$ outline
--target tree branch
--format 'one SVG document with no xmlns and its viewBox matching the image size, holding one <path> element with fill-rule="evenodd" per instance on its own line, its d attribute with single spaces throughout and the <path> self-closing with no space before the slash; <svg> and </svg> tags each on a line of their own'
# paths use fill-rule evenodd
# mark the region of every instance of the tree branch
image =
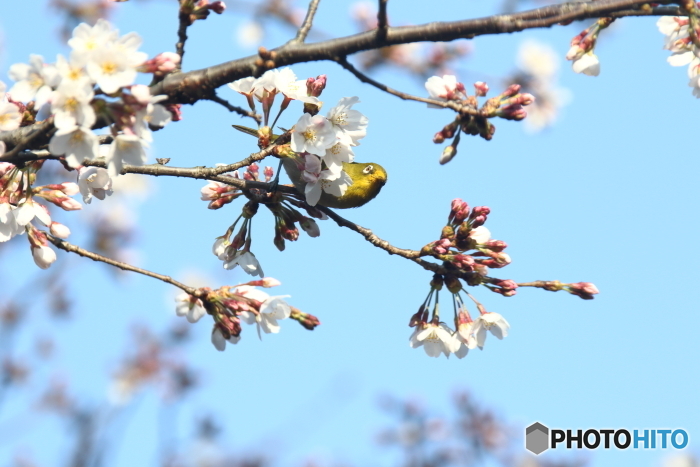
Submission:
<svg viewBox="0 0 700 467">
<path fill-rule="evenodd" d="M 47 234 L 47 239 L 58 248 L 68 252 L 75 253 L 80 256 L 88 258 L 98 262 L 102 262 L 116 267 L 125 271 L 135 272 L 146 276 L 154 278 L 175 286 L 181 289 L 191 295 L 196 295 L 196 289 L 188 286 L 177 281 L 168 276 L 163 275 L 130 265 L 126 263 L 114 260 L 71 244 L 50 234 Z"/>
<path fill-rule="evenodd" d="M 320 0 L 311 0 L 309 4 L 306 16 L 302 24 L 294 38 L 287 42 L 287 44 L 295 44 L 304 43 L 309 32 L 312 26 L 314 17 L 316 13 Z"/>
<path fill-rule="evenodd" d="M 178 41 L 176 44 L 176 52 L 180 57 L 180 62 L 177 66 L 177 70 L 181 70 L 185 52 L 184 47 L 186 42 L 188 38 L 187 33 L 187 29 L 191 23 L 190 22 L 190 15 L 183 12 L 181 6 L 180 7 L 178 16 L 179 22 L 178 33 Z"/>
<path fill-rule="evenodd" d="M 388 25 L 387 6 L 388 0 L 379 0 L 377 19 L 377 35 L 379 40 L 384 40 L 388 29 Z"/>
<path fill-rule="evenodd" d="M 343 58 L 355 53 L 389 46 L 417 42 L 432 42 L 471 39 L 478 36 L 517 32 L 527 29 L 551 27 L 557 24 L 590 18 L 636 16 L 681 15 L 678 7 L 663 7 L 649 8 L 646 0 L 591 0 L 584 2 L 564 3 L 506 15 L 497 15 L 481 18 L 449 22 L 437 22 L 413 26 L 387 27 L 385 39 L 378 37 L 376 30 L 310 44 L 290 42 L 272 51 L 274 58 L 260 65 L 260 58 L 258 54 L 187 73 L 172 73 L 151 87 L 151 95 L 169 95 L 168 103 L 192 104 L 198 100 L 205 99 L 218 87 L 244 77 L 261 75 L 269 64 L 271 69 L 303 62 L 327 60 L 340 63 Z M 36 124 L 0 134 L 0 141 L 4 141 L 10 151 L 26 135 L 32 132 Z M 47 143 L 49 138 L 38 138 L 32 143 L 35 148 Z M 100 120 L 93 127 L 98 128 L 106 126 L 108 122 Z M 184 54 L 184 43 L 178 43 L 178 49 Z M 678 3 L 666 0 L 659 3 L 668 4 Z M 365 76 L 369 84 L 377 83 Z"/>
</svg>

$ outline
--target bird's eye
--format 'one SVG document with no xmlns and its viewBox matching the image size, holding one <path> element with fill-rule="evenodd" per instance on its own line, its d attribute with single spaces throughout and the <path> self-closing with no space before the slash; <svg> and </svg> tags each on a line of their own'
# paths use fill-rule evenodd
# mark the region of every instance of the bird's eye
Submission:
<svg viewBox="0 0 700 467">
<path fill-rule="evenodd" d="M 363 169 L 363 173 L 366 174 L 370 174 L 374 172 L 374 168 L 373 165 L 369 165 Z"/>
</svg>

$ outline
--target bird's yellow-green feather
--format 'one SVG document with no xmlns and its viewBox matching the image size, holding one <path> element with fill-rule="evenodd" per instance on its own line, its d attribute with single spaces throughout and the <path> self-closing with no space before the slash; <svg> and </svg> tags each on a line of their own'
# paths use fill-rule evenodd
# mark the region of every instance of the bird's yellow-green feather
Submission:
<svg viewBox="0 0 700 467">
<path fill-rule="evenodd" d="M 340 198 L 325 192 L 321 195 L 318 204 L 331 208 L 343 209 L 360 207 L 376 197 L 387 180 L 387 172 L 381 165 L 374 163 L 347 163 L 343 162 L 343 169 L 354 182 Z M 282 160 L 285 170 L 296 188 L 303 196 L 306 184 L 302 179 L 301 174 L 303 168 L 303 159 L 283 158 Z M 236 129 L 252 136 L 258 136 L 258 130 L 237 125 L 231 125 Z M 271 135 L 270 141 L 276 140 L 277 135 Z"/>
<path fill-rule="evenodd" d="M 343 169 L 354 182 L 340 198 L 325 192 L 321 195 L 318 204 L 331 208 L 343 209 L 360 207 L 376 197 L 387 180 L 387 173 L 381 165 L 374 163 L 343 163 Z M 295 159 L 285 158 L 283 164 L 286 171 L 298 191 L 303 194 L 306 184 L 301 177 L 301 169 Z"/>
</svg>

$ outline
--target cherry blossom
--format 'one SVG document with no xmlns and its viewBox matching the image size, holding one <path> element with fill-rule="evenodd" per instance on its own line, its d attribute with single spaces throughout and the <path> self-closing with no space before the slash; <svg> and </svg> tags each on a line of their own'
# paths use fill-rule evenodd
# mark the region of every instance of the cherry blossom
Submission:
<svg viewBox="0 0 700 467">
<path fill-rule="evenodd" d="M 340 100 L 337 105 L 328 111 L 327 118 L 335 129 L 336 135 L 341 142 L 348 145 L 355 146 L 359 145 L 359 140 L 365 137 L 367 132 L 366 129 L 368 125 L 368 118 L 359 111 L 352 109 L 353 105 L 360 102 L 358 97 L 345 97 Z"/>
<path fill-rule="evenodd" d="M 80 167 L 78 174 L 78 187 L 85 203 L 90 204 L 93 196 L 100 200 L 104 200 L 106 196 L 110 196 L 113 192 L 112 187 L 112 179 L 110 178 L 107 170 L 103 168 L 93 167 Z"/>
<path fill-rule="evenodd" d="M 8 75 L 16 82 L 9 92 L 13 100 L 27 102 L 32 100 L 36 100 L 36 108 L 41 108 L 48 100 L 53 88 L 58 84 L 60 77 L 54 65 L 45 64 L 42 56 L 31 54 L 29 64 L 19 63 L 11 66 Z"/>
<path fill-rule="evenodd" d="M 61 155 L 65 155 L 66 161 L 70 166 L 75 168 L 79 166 L 84 159 L 92 159 L 97 155 L 99 143 L 96 135 L 91 131 L 89 127 L 79 126 L 59 128 L 50 141 L 49 146 L 49 150 L 52 154 Z"/>
<path fill-rule="evenodd" d="M 451 329 L 443 323 L 436 324 L 432 323 L 422 323 L 415 328 L 410 338 L 410 348 L 417 348 L 422 346 L 428 356 L 437 358 L 442 354 L 449 358 L 450 353 L 460 350 L 461 342 L 457 341 L 454 337 Z"/>
<path fill-rule="evenodd" d="M 492 312 L 487 312 L 482 314 L 474 321 L 473 332 L 476 339 L 477 346 L 481 349 L 483 349 L 486 337 L 486 331 L 489 331 L 500 340 L 507 336 L 510 325 L 500 314 Z"/>
<path fill-rule="evenodd" d="M 337 141 L 336 132 L 333 125 L 324 117 L 320 115 L 312 116 L 305 112 L 294 127 L 291 140 L 291 147 L 294 152 L 307 152 L 321 157 L 325 155 L 327 149 L 331 148 Z"/>
<path fill-rule="evenodd" d="M 177 306 L 176 307 L 176 316 L 185 316 L 190 323 L 195 323 L 204 316 L 206 315 L 206 311 L 201 300 L 194 297 L 185 292 L 176 297 Z"/>
<path fill-rule="evenodd" d="M 322 171 L 321 159 L 311 154 L 306 154 L 306 160 L 305 169 L 302 174 L 302 178 L 307 184 L 305 188 L 305 194 L 307 203 L 312 206 L 317 205 L 323 191 L 337 197 L 344 195 L 347 189 L 353 182 L 349 175 L 343 171 L 334 171 L 331 167 Z"/>
</svg>

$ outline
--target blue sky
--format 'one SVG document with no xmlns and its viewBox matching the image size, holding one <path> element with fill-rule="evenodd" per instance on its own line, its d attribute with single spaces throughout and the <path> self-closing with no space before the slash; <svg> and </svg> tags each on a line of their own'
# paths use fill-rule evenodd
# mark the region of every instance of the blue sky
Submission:
<svg viewBox="0 0 700 467">
<path fill-rule="evenodd" d="M 449 414 L 452 391 L 465 387 L 519 430 L 536 420 L 555 427 L 685 428 L 690 434 L 690 451 L 700 427 L 697 327 L 700 323 L 696 295 L 700 251 L 696 244 L 699 164 L 694 153 L 697 102 L 686 85 L 685 68 L 670 68 L 653 18 L 633 18 L 603 33 L 597 52 L 603 66 L 599 78 L 576 75 L 562 62 L 559 81 L 573 96 L 553 128 L 533 136 L 523 131 L 523 124 L 499 121 L 493 141 L 463 137 L 457 157 L 444 167 L 436 163 L 443 147 L 431 143 L 432 135 L 451 119 L 450 113 L 403 101 L 358 82 L 336 64 L 319 62 L 292 67 L 299 77 L 329 75 L 323 97 L 330 106 L 343 96 L 360 96 L 359 109 L 371 119 L 367 136 L 355 153 L 358 161 L 380 162 L 389 172 L 389 182 L 373 203 L 341 214 L 400 247 L 417 249 L 438 237 L 453 197 L 492 208 L 487 225 L 494 237 L 506 241 L 513 261 L 500 275 L 518 280 L 594 281 L 602 293 L 590 302 L 566 294 L 524 289 L 510 299 L 483 290 L 473 292 L 489 311 L 501 312 L 511 324 L 510 334 L 503 342 L 490 337 L 484 350 L 462 359 L 432 359 L 408 346 L 408 321 L 428 292 L 431 274 L 369 245 L 359 236 L 325 221 L 320 238 L 302 237 L 280 254 L 273 245 L 272 218 L 265 213 L 256 217 L 253 249 L 267 273 L 283 282 L 278 293 L 292 295 L 291 304 L 320 317 L 323 324 L 313 333 L 286 321 L 280 334 L 260 340 L 247 328 L 240 344 L 220 354 L 209 343 L 210 323 L 204 319 L 194 326 L 195 339 L 185 351 L 203 370 L 203 386 L 178 414 L 181 438 L 193 417 L 212 412 L 225 424 L 225 439 L 233 450 L 280 449 L 279 462 L 293 466 L 310 456 L 337 460 L 360 466 L 389 465 L 395 460 L 373 445 L 374 434 L 390 421 L 376 406 L 381 394 L 420 399 L 437 414 Z M 106 267 L 59 255 L 59 261 L 71 261 L 70 281 L 77 307 L 73 322 L 56 325 L 36 306 L 30 311 L 41 333 L 54 336 L 60 349 L 45 377 L 57 372 L 69 380 L 75 394 L 100 404 L 119 357 L 128 344 L 127 326 L 142 321 L 160 330 L 173 320 L 172 287 L 137 276 L 115 278 Z M 249 280 L 240 270 L 223 271 L 210 246 L 238 215 L 239 202 L 211 212 L 199 198 L 200 180 L 156 179 L 137 212 L 139 265 L 178 278 L 207 275 L 214 287 Z M 174 166 L 194 166 L 236 161 L 256 150 L 253 140 L 231 130 L 230 124 L 249 124 L 211 102 L 183 107 L 184 120 L 157 132 L 151 157 L 170 157 Z M 69 49 L 58 40 L 59 21 L 43 1 L 10 2 L 2 8 L 0 75 L 35 52 L 50 60 Z M 488 81 L 495 96 L 503 87 L 497 78 L 513 70 L 519 44 L 528 37 L 549 43 L 563 58 L 570 39 L 585 26 L 574 26 L 473 40 L 474 52 L 455 66 L 466 85 L 479 79 Z M 230 10 L 191 27 L 184 69 L 201 68 L 253 53 L 237 44 L 234 33 L 245 17 Z M 172 2 L 132 2 L 116 5 L 113 21 L 122 33 L 139 31 L 149 56 L 174 49 L 177 16 Z M 32 421 L 0 443 L 0 459 L 22 450 L 48 466 L 66 452 L 57 420 Z M 112 464 L 151 462 L 156 453 L 142 447 L 155 445 L 158 407 L 154 393 L 145 393 Z M 449 1 L 437 12 L 429 4 L 389 2 L 394 25 L 486 15 L 484 7 Z M 660 465 L 666 451 L 598 451 L 588 453 L 594 466 Z M 319 29 L 341 35 L 356 32 L 347 14 L 351 2 L 322 2 L 316 21 Z M 15 287 L 37 274 L 23 238 L 15 238 L 16 250 L 6 257 L 14 272 L 6 281 Z M 372 76 L 397 89 L 424 96 L 422 82 L 383 68 Z M 29 390 L 0 416 L 0 429 L 24 411 L 32 396 Z M 290 38 L 291 30 L 271 27 L 263 44 L 271 48 Z M 220 95 L 243 107 L 245 101 L 224 87 Z M 27 351 L 31 344 L 28 330 L 18 344 L 18 352 Z M 62 218 L 77 231 L 79 215 L 70 213 Z M 279 125 L 291 127 L 296 117 L 286 112 Z M 109 205 L 94 202 L 84 210 L 107 209 Z M 70 240 L 78 245 L 85 238 L 76 233 Z"/>
</svg>

